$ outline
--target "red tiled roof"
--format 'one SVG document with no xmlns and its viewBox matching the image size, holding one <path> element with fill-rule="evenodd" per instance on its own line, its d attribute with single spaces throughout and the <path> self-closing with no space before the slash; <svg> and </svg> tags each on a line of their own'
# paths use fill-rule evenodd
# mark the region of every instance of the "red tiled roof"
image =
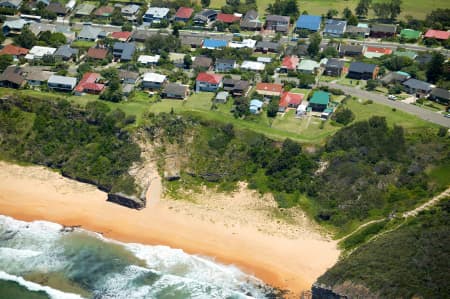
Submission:
<svg viewBox="0 0 450 299">
<path fill-rule="evenodd" d="M 282 93 L 283 87 L 281 84 L 269 83 L 257 83 L 256 88 L 256 90 L 266 91 Z"/>
<path fill-rule="evenodd" d="M 448 31 L 434 30 L 430 29 L 426 32 L 425 37 L 428 38 L 433 38 L 437 39 L 446 40 L 450 38 L 450 32 Z"/>
<path fill-rule="evenodd" d="M 111 33 L 111 38 L 121 40 L 123 40 L 128 41 L 132 34 L 132 32 L 125 31 L 121 32 L 123 31 L 119 32 L 115 32 Z"/>
<path fill-rule="evenodd" d="M 96 83 L 99 78 L 100 78 L 100 74 L 96 73 L 91 73 L 89 72 L 84 74 L 82 78 L 78 84 L 75 89 L 75 91 L 80 92 L 90 92 L 88 91 L 96 92 L 100 92 L 105 88 L 104 84 Z"/>
<path fill-rule="evenodd" d="M 226 23 L 231 23 L 236 22 L 240 20 L 240 17 L 238 17 L 232 14 L 228 14 L 220 13 L 217 16 L 217 21 L 220 21 Z"/>
<path fill-rule="evenodd" d="M 388 48 L 376 47 L 372 47 L 368 46 L 366 52 L 381 53 L 385 54 L 383 55 L 388 55 L 392 54 L 392 49 Z"/>
<path fill-rule="evenodd" d="M 15 56 L 26 55 L 29 51 L 29 50 L 25 48 L 19 47 L 9 44 L 10 45 L 6 45 L 0 52 L 0 55 L 11 55 Z"/>
<path fill-rule="evenodd" d="M 176 18 L 189 19 L 194 11 L 192 8 L 184 7 L 180 7 L 177 11 L 175 16 Z"/>
<path fill-rule="evenodd" d="M 88 53 L 87 51 L 87 56 L 91 58 L 98 59 L 102 59 L 106 58 L 107 54 L 108 54 L 108 50 L 103 48 L 89 48 Z"/>
<path fill-rule="evenodd" d="M 205 82 L 212 84 L 216 84 L 220 83 L 222 79 L 222 75 L 216 74 L 206 73 L 202 72 L 204 73 L 199 73 L 196 79 L 196 81 Z"/>
<path fill-rule="evenodd" d="M 297 66 L 299 62 L 299 58 L 296 56 L 286 56 L 283 58 L 282 65 L 282 66 L 286 68 L 287 69 L 292 70 L 296 69 Z"/>
<path fill-rule="evenodd" d="M 288 107 L 289 105 L 296 106 L 300 105 L 305 95 L 301 94 L 288 92 L 284 92 L 280 100 L 279 105 L 281 107 Z"/>
</svg>

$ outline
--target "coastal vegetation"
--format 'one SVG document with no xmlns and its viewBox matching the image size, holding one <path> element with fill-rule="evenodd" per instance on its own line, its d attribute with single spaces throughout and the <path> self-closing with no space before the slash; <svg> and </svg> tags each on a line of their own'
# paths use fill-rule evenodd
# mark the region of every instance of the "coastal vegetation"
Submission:
<svg viewBox="0 0 450 299">
<path fill-rule="evenodd" d="M 450 245 L 450 237 L 448 230 L 450 223 L 450 199 L 446 198 L 437 206 L 428 210 L 420 212 L 418 216 L 410 219 L 396 229 L 376 237 L 370 242 L 361 246 L 350 255 L 344 258 L 319 278 L 318 282 L 349 296 L 360 294 L 363 288 L 367 288 L 370 292 L 365 296 L 376 295 L 381 298 L 442 298 L 443 294 L 450 294 L 450 289 L 448 283 L 450 276 L 448 270 L 449 266 L 448 249 Z"/>
<path fill-rule="evenodd" d="M 43 165 L 59 170 L 65 175 L 78 180 L 92 183 L 109 192 L 122 192 L 133 196 L 138 191 L 133 178 L 127 172 L 133 162 L 138 161 L 140 154 L 139 147 L 131 141 L 131 135 L 126 129 L 127 125 L 134 122 L 134 117 L 128 117 L 121 110 L 111 110 L 104 104 L 100 102 L 89 102 L 84 109 L 76 109 L 66 100 L 37 100 L 30 97 L 11 97 L 0 101 L 0 156 L 5 159 Z"/>
</svg>

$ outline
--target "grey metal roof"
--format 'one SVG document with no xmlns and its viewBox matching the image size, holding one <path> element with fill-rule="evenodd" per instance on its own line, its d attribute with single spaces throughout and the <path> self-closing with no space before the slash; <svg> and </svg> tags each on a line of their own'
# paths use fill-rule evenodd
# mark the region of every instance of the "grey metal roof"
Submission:
<svg viewBox="0 0 450 299">
<path fill-rule="evenodd" d="M 90 26 L 83 26 L 82 30 L 79 32 L 78 37 L 78 38 L 87 39 L 97 39 L 100 34 L 102 33 L 102 29 Z"/>
<path fill-rule="evenodd" d="M 434 88 L 431 93 L 431 95 L 444 99 L 450 100 L 450 91 L 446 89 L 442 88 Z"/>
<path fill-rule="evenodd" d="M 274 50 L 278 50 L 280 48 L 280 44 L 276 42 L 264 41 L 260 41 L 256 43 L 256 48 L 261 48 Z"/>
<path fill-rule="evenodd" d="M 78 49 L 72 48 L 68 45 L 63 45 L 59 47 L 54 54 L 54 56 L 59 56 L 67 58 L 71 58 L 73 56 L 78 54 Z"/>
<path fill-rule="evenodd" d="M 347 21 L 340 20 L 328 19 L 327 21 L 326 19 L 325 32 L 325 33 L 336 34 L 343 34 L 345 31 L 347 23 Z"/>
<path fill-rule="evenodd" d="M 427 82 L 412 78 L 408 80 L 404 82 L 403 81 L 403 85 L 413 89 L 426 90 L 431 90 L 431 84 Z"/>
<path fill-rule="evenodd" d="M 61 84 L 75 86 L 77 82 L 77 78 L 73 77 L 69 77 L 56 75 L 53 75 L 48 79 L 48 83 L 57 84 Z"/>
<path fill-rule="evenodd" d="M 164 88 L 163 93 L 184 96 L 188 88 L 186 85 L 182 85 L 177 83 L 168 83 Z"/>
<path fill-rule="evenodd" d="M 122 51 L 121 55 L 121 59 L 127 60 L 131 60 L 136 48 L 134 43 L 116 42 L 115 42 L 113 46 L 113 51 L 118 51 L 116 50 Z"/>
<path fill-rule="evenodd" d="M 364 73 L 373 73 L 377 66 L 378 65 L 359 62 L 353 62 L 350 64 L 349 71 L 349 72 Z"/>
<path fill-rule="evenodd" d="M 344 67 L 345 63 L 344 61 L 337 59 L 333 58 L 329 58 L 326 65 L 327 68 L 337 68 L 342 69 Z"/>
<path fill-rule="evenodd" d="M 371 26 L 371 32 L 376 32 L 391 33 L 395 33 L 396 31 L 397 26 L 392 24 L 375 24 Z"/>
</svg>

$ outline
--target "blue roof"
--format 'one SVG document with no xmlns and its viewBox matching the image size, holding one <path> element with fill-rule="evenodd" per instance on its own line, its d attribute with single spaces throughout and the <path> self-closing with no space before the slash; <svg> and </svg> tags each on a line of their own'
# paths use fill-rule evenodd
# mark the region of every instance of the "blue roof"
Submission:
<svg viewBox="0 0 450 299">
<path fill-rule="evenodd" d="M 227 41 L 225 40 L 210 39 L 206 39 L 205 41 L 204 39 L 203 47 L 206 48 L 215 48 L 226 47 L 227 45 Z"/>
<path fill-rule="evenodd" d="M 317 31 L 320 29 L 321 23 L 321 16 L 309 15 L 301 15 L 298 19 L 296 23 L 296 28 L 302 29 L 306 29 L 310 30 Z"/>
<path fill-rule="evenodd" d="M 254 106 L 258 108 L 261 108 L 263 106 L 263 102 L 257 99 L 254 99 L 250 101 L 250 106 Z"/>
</svg>

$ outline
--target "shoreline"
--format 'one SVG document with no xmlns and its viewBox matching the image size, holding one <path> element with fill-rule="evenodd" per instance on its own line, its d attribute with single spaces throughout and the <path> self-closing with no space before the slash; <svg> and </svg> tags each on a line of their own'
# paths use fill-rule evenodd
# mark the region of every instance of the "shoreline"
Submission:
<svg viewBox="0 0 450 299">
<path fill-rule="evenodd" d="M 306 218 L 303 227 L 283 223 L 267 216 L 273 207 L 267 205 L 267 199 L 262 200 L 256 196 L 254 192 L 241 187 L 239 191 L 230 195 L 210 193 L 201 195 L 197 203 L 169 200 L 161 198 L 161 179 L 156 175 L 152 175 L 152 184 L 147 193 L 148 198 L 147 207 L 139 211 L 131 209 L 106 201 L 106 194 L 94 186 L 74 181 L 63 177 L 57 173 L 40 166 L 20 166 L 0 161 L 0 213 L 24 221 L 44 220 L 58 223 L 65 226 L 80 226 L 84 229 L 100 233 L 105 237 L 123 242 L 151 245 L 164 245 L 181 249 L 189 254 L 195 254 L 207 257 L 224 264 L 232 264 L 268 284 L 281 289 L 290 291 L 292 295 L 298 295 L 303 291 L 309 290 L 316 278 L 323 273 L 337 261 L 339 253 L 335 242 L 324 237 L 311 225 L 307 226 Z M 276 233 L 283 230 L 290 231 L 290 235 Z M 253 206 L 257 207 L 252 211 L 244 209 Z"/>
</svg>

